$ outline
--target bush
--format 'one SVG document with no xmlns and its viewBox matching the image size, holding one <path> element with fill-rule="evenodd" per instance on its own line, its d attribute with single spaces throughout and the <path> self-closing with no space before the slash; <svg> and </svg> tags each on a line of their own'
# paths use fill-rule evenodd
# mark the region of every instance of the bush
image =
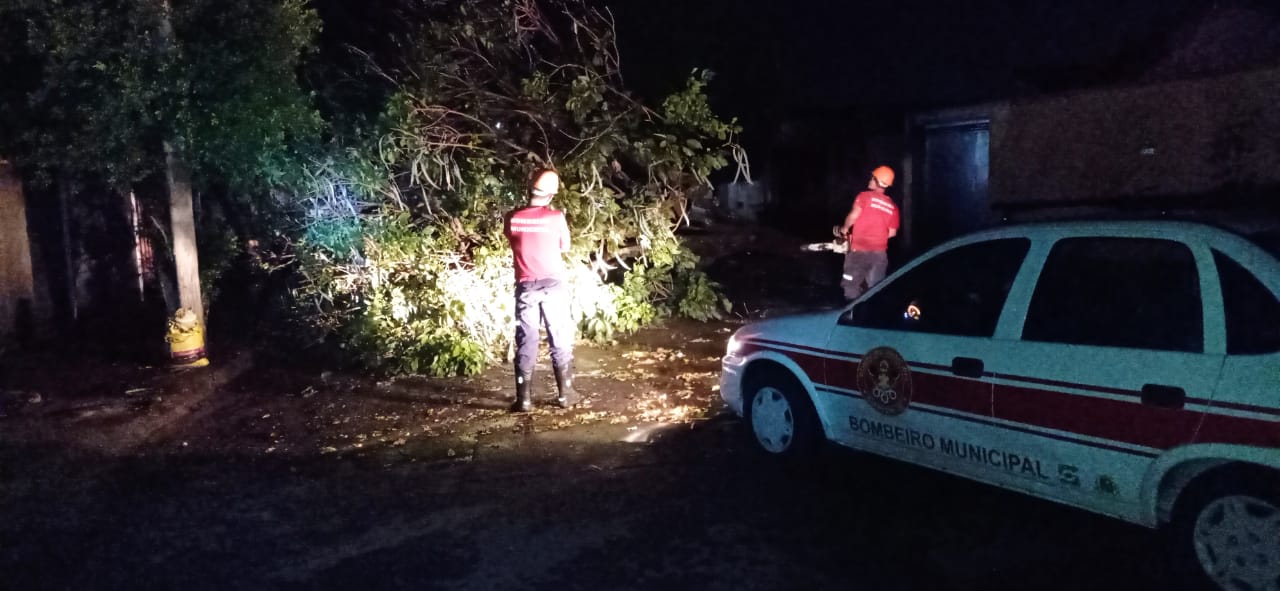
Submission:
<svg viewBox="0 0 1280 591">
<path fill-rule="evenodd" d="M 684 221 L 689 191 L 707 185 L 711 172 L 728 164 L 737 127 L 714 117 L 706 101 L 707 72 L 694 71 L 685 89 L 666 100 L 660 112 L 641 105 L 621 86 L 611 20 L 577 0 L 441 4 L 397 71 L 415 72 L 390 100 L 378 131 L 353 139 L 343 156 L 317 165 L 299 203 L 304 234 L 296 248 L 302 278 L 295 294 L 311 327 L 340 337 L 344 352 L 365 366 L 395 373 L 470 374 L 509 356 L 513 325 L 513 275 L 510 250 L 502 234 L 503 214 L 523 204 L 527 176 L 538 167 L 554 166 L 565 181 L 553 205 L 566 212 L 573 238 L 570 263 L 574 313 L 585 338 L 607 341 L 673 313 L 702 320 L 717 319 L 729 306 L 673 232 Z"/>
</svg>

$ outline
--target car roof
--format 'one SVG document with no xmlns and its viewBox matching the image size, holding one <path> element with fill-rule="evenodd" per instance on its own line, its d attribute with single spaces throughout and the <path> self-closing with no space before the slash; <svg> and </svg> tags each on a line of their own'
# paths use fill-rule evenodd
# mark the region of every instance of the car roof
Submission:
<svg viewBox="0 0 1280 591">
<path fill-rule="evenodd" d="M 1000 238 L 1023 238 L 1052 241 L 1064 238 L 1081 237 L 1125 237 L 1172 240 L 1209 245 L 1243 262 L 1247 260 L 1257 273 L 1259 265 L 1268 268 L 1276 281 L 1274 289 L 1280 290 L 1280 257 L 1254 241 L 1230 230 L 1199 222 L 1167 220 L 1141 220 L 1053 221 L 1022 223 L 983 230 L 948 241 L 922 254 L 920 258 L 930 257 L 941 251 L 965 244 Z"/>
<path fill-rule="evenodd" d="M 1023 223 L 998 227 L 980 231 L 961 237 L 961 241 L 1017 237 L 1056 239 L 1063 237 L 1086 236 L 1120 236 L 1155 237 L 1199 241 L 1246 240 L 1234 232 L 1204 223 L 1168 220 L 1099 220 L 1095 221 L 1058 221 Z"/>
</svg>

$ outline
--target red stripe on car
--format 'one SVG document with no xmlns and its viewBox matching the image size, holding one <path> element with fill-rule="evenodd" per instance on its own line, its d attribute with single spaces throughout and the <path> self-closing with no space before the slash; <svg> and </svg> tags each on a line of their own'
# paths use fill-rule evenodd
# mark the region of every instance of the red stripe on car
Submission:
<svg viewBox="0 0 1280 591">
<path fill-rule="evenodd" d="M 1171 409 L 1144 405 L 1137 401 L 1138 392 L 1068 382 L 995 374 L 999 379 L 1105 393 L 1133 396 L 1136 400 L 1115 400 L 1048 389 L 992 383 L 979 380 L 915 371 L 913 375 L 913 402 L 1048 429 L 1158 449 L 1167 449 L 1189 443 L 1223 443 L 1280 448 L 1280 424 L 1274 421 L 1182 409 Z M 789 343 L 756 339 L 743 344 L 743 354 L 765 350 L 781 353 L 792 359 L 814 382 L 857 392 L 858 355 Z M 1219 407 L 1275 414 L 1277 409 L 1229 403 L 1215 403 Z M 912 369 L 948 370 L 932 364 L 910 363 Z M 779 347 L 804 350 L 824 355 L 844 357 L 839 360 Z"/>
</svg>

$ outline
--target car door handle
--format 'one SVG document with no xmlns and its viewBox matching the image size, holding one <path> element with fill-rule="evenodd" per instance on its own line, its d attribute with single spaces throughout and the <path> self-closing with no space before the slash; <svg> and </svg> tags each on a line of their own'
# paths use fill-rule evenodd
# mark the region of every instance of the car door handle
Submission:
<svg viewBox="0 0 1280 591">
<path fill-rule="evenodd" d="M 985 368 L 984 363 L 981 359 L 962 357 L 956 357 L 952 359 L 951 369 L 952 373 L 958 376 L 972 378 L 982 378 Z"/>
<path fill-rule="evenodd" d="M 1154 384 L 1144 384 L 1141 390 L 1141 399 L 1143 404 L 1163 408 L 1180 409 L 1185 406 L 1187 396 L 1184 388 Z"/>
</svg>

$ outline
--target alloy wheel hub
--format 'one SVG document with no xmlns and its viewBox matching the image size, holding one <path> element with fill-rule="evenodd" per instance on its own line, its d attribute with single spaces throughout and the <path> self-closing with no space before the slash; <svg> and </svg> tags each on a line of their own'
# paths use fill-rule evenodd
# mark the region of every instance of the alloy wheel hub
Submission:
<svg viewBox="0 0 1280 591">
<path fill-rule="evenodd" d="M 1258 591 L 1280 591 L 1280 508 L 1262 499 L 1245 495 L 1236 495 L 1215 499 L 1200 512 L 1195 523 L 1193 537 L 1197 556 L 1205 573 L 1223 589 Z"/>
<path fill-rule="evenodd" d="M 781 453 L 790 446 L 794 433 L 794 419 L 792 410 L 784 394 L 775 388 L 767 387 L 760 390 L 753 399 L 751 420 L 754 433 L 757 440 L 763 448 L 772 453 Z"/>
</svg>

